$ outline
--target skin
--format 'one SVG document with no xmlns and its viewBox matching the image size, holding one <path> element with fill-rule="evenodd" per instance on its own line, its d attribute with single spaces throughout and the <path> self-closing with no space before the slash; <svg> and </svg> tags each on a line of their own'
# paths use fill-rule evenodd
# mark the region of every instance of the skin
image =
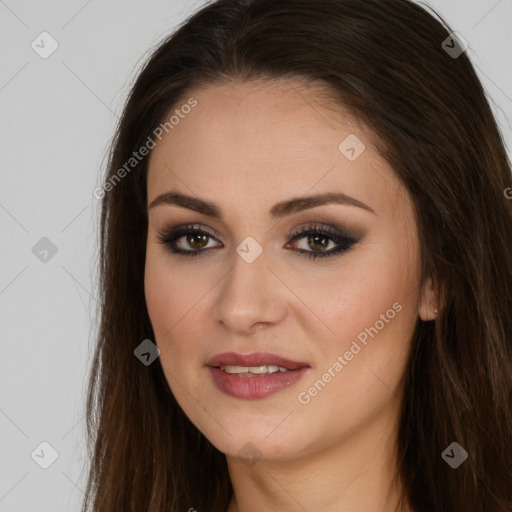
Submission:
<svg viewBox="0 0 512 512">
<path fill-rule="evenodd" d="M 146 301 L 166 379 L 180 406 L 201 432 L 226 456 L 234 493 L 228 512 L 314 511 L 395 511 L 400 486 L 391 479 L 396 466 L 393 455 L 407 358 L 416 321 L 435 318 L 432 287 L 420 288 L 418 235 L 409 194 L 374 147 L 372 133 L 339 106 L 322 99 L 318 86 L 292 81 L 261 83 L 235 81 L 199 89 L 190 94 L 199 102 L 157 145 L 150 156 L 148 172 L 148 205 L 162 192 L 181 192 L 217 203 L 225 213 L 222 221 L 175 205 L 161 204 L 149 209 L 145 281 Z M 214 384 L 205 363 L 216 354 L 228 351 L 243 353 L 272 352 L 293 360 L 308 362 L 311 368 L 299 382 L 264 399 L 244 400 L 223 394 Z M 358 233 L 360 240 L 349 250 L 332 257 L 311 259 L 296 250 L 322 251 L 304 236 L 288 245 L 292 228 L 326 223 Z M 222 237 L 207 239 L 209 254 L 202 258 L 173 255 L 157 236 L 167 228 L 193 223 Z M 403 307 L 306 405 L 298 400 L 299 393 L 307 391 L 350 347 L 353 341 L 397 302 Z M 371 207 L 375 213 L 351 205 L 329 204 L 294 213 L 280 220 L 271 220 L 268 212 L 275 203 L 294 197 L 333 191 L 346 193 Z M 352 162 L 337 147 L 349 134 L 356 134 L 367 148 Z M 249 264 L 234 250 L 249 235 L 264 249 L 255 261 Z M 237 453 L 250 442 L 255 463 L 249 463 Z M 183 236 L 178 246 L 190 251 L 204 246 L 190 245 Z M 323 252 L 338 246 L 331 240 Z"/>
</svg>

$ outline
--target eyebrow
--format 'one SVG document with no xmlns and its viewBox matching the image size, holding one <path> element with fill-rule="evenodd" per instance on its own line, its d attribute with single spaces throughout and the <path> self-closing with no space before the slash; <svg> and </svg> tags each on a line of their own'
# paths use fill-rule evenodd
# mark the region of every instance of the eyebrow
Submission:
<svg viewBox="0 0 512 512">
<path fill-rule="evenodd" d="M 315 207 L 330 204 L 336 204 L 353 206 L 361 208 L 377 215 L 371 207 L 356 199 L 340 192 L 334 193 L 332 192 L 308 196 L 297 197 L 277 203 L 270 209 L 269 214 L 270 218 L 276 220 L 291 214 L 309 209 Z M 167 192 L 157 196 L 148 206 L 148 210 L 163 204 L 174 205 L 192 210 L 207 216 L 219 219 L 223 219 L 223 213 L 221 208 L 215 203 L 201 199 L 197 197 L 175 192 Z"/>
</svg>

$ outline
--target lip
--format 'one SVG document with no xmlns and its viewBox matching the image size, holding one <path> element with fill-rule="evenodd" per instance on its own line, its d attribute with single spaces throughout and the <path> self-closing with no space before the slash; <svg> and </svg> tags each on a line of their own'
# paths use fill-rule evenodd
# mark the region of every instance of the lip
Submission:
<svg viewBox="0 0 512 512">
<path fill-rule="evenodd" d="M 207 366 L 212 367 L 219 367 L 223 365 L 246 366 L 252 366 L 273 365 L 282 367 L 288 370 L 296 370 L 301 368 L 310 366 L 309 363 L 293 361 L 271 353 L 264 353 L 240 354 L 233 352 L 227 352 L 225 353 L 217 354 L 206 363 Z"/>
<path fill-rule="evenodd" d="M 290 360 L 274 354 L 266 353 L 240 354 L 230 352 L 216 355 L 206 364 L 210 372 L 213 381 L 220 391 L 230 396 L 248 400 L 260 399 L 278 392 L 292 385 L 302 378 L 310 369 L 309 364 Z M 287 368 L 287 372 L 276 372 L 271 374 L 240 377 L 234 374 L 230 374 L 221 369 L 220 365 L 249 366 L 273 365 Z"/>
</svg>

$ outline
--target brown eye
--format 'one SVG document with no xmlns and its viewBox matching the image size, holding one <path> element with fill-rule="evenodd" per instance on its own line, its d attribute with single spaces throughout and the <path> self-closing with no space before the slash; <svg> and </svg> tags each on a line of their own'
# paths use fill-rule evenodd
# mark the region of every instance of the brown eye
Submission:
<svg viewBox="0 0 512 512">
<path fill-rule="evenodd" d="M 191 234 L 187 235 L 186 240 L 189 245 L 192 249 L 203 249 L 206 245 L 208 241 L 209 237 L 209 235 L 201 233 L 189 233 Z"/>
<path fill-rule="evenodd" d="M 291 233 L 292 239 L 287 245 L 292 245 L 293 248 L 300 253 L 305 254 L 310 258 L 321 258 L 339 255 L 351 249 L 353 245 L 359 241 L 338 228 L 323 225 L 311 225 L 299 228 Z M 302 240 L 305 240 L 300 244 L 297 243 Z M 303 247 L 296 247 L 303 244 Z"/>
<path fill-rule="evenodd" d="M 181 226 L 159 233 L 159 242 L 169 247 L 170 253 L 191 256 L 203 255 L 209 252 L 208 248 L 213 247 L 209 242 L 216 240 L 215 236 L 197 226 L 191 225 Z"/>
<path fill-rule="evenodd" d="M 314 250 L 324 250 L 329 244 L 329 239 L 327 236 L 323 235 L 312 235 L 308 236 L 308 243 L 310 247 Z"/>
</svg>

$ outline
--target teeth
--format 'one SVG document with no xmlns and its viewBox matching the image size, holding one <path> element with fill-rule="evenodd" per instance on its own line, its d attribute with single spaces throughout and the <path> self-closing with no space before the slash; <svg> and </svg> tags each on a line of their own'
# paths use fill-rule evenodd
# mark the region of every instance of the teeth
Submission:
<svg viewBox="0 0 512 512">
<path fill-rule="evenodd" d="M 224 371 L 231 374 L 243 374 L 248 373 L 261 375 L 262 374 L 271 374 L 279 371 L 284 372 L 289 371 L 285 368 L 272 365 L 266 365 L 251 367 L 246 367 L 230 365 L 222 365 L 220 368 Z"/>
</svg>

